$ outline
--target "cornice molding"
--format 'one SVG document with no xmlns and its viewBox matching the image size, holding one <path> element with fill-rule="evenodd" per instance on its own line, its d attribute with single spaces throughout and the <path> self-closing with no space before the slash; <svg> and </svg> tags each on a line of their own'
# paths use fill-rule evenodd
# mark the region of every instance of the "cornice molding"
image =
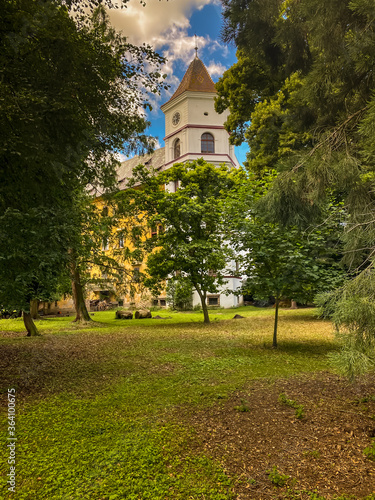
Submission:
<svg viewBox="0 0 375 500">
<path fill-rule="evenodd" d="M 185 129 L 192 128 L 200 129 L 215 130 L 225 130 L 225 127 L 221 125 L 205 125 L 191 124 L 187 124 L 163 138 L 164 141 L 170 138 L 179 133 Z M 231 135 L 228 133 L 227 131 L 228 135 Z"/>
<path fill-rule="evenodd" d="M 194 98 L 211 100 L 216 97 L 217 93 L 212 92 L 190 91 L 184 91 L 183 93 L 175 97 L 174 99 L 167 102 L 160 106 L 160 109 L 165 113 L 176 105 L 181 103 L 185 100 L 189 98 Z"/>
<path fill-rule="evenodd" d="M 186 160 L 182 160 L 188 156 L 195 156 L 197 160 L 198 158 L 215 157 L 221 157 L 228 158 L 232 165 L 236 167 L 236 163 L 228 154 L 224 153 L 185 153 L 179 157 L 167 163 L 165 163 L 163 169 L 164 169 L 169 166 Z"/>
</svg>

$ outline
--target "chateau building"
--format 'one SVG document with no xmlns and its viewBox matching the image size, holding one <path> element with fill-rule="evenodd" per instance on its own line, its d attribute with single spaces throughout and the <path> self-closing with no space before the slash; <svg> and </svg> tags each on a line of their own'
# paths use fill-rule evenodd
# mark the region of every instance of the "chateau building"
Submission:
<svg viewBox="0 0 375 500">
<path fill-rule="evenodd" d="M 172 167 L 174 163 L 195 160 L 201 157 L 208 162 L 218 166 L 224 163 L 230 166 L 240 167 L 234 152 L 234 148 L 229 142 L 229 135 L 223 125 L 227 117 L 227 111 L 219 115 L 214 108 L 214 100 L 216 93 L 214 84 L 204 64 L 199 58 L 195 57 L 189 66 L 179 86 L 170 99 L 161 108 L 165 116 L 165 147 L 156 150 L 151 154 L 135 157 L 123 162 L 118 169 L 118 185 L 120 189 L 126 189 L 128 179 L 132 176 L 132 172 L 135 167 L 141 164 L 152 167 L 157 171 L 162 171 Z M 87 305 L 103 301 L 115 302 L 124 307 L 133 306 L 137 307 L 168 306 L 165 293 L 158 297 L 153 297 L 148 293 L 140 292 L 131 297 L 116 290 L 116 283 L 106 282 L 106 275 L 98 269 L 99 284 L 89 286 Z M 234 292 L 241 286 L 241 278 L 237 276 L 225 276 L 225 284 L 220 293 L 207 295 L 207 305 L 212 306 L 231 307 L 239 305 L 242 301 L 241 297 L 223 292 L 230 290 Z M 49 305 L 45 313 L 63 313 L 75 311 L 72 298 L 66 298 Z M 134 277 L 143 269 L 144 263 L 139 263 L 132 271 Z M 201 304 L 198 294 L 193 292 L 193 306 Z M 228 269 L 236 269 L 236 262 L 228 262 Z M 105 242 L 102 249 L 109 252 L 113 251 Z M 173 192 L 178 187 L 174 185 L 169 185 L 165 187 Z M 122 239 L 118 244 L 118 248 L 123 248 L 124 243 Z"/>
<path fill-rule="evenodd" d="M 132 174 L 133 168 L 140 164 L 151 166 L 157 171 L 166 170 L 178 162 L 190 161 L 202 158 L 208 162 L 218 166 L 224 163 L 231 166 L 240 167 L 234 152 L 234 146 L 229 143 L 229 135 L 223 125 L 229 112 L 218 114 L 214 108 L 214 99 L 216 95 L 215 85 L 202 61 L 196 56 L 189 66 L 179 86 L 170 99 L 160 107 L 165 116 L 165 146 L 150 154 L 135 157 L 122 163 L 118 171 L 118 180 L 120 189 L 125 189 L 127 180 Z M 219 293 L 208 295 L 207 299 L 208 305 L 227 307 L 238 306 L 240 299 L 236 295 Z M 225 285 L 222 289 L 235 291 L 240 287 L 241 278 L 233 276 L 227 276 Z M 151 299 L 151 305 L 166 306 L 166 296 Z M 194 291 L 193 298 L 193 306 L 201 303 L 198 294 Z M 235 263 L 228 263 L 228 268 L 235 269 Z M 166 188 L 172 191 L 177 187 L 170 185 Z M 128 305 L 125 297 L 124 306 Z"/>
</svg>

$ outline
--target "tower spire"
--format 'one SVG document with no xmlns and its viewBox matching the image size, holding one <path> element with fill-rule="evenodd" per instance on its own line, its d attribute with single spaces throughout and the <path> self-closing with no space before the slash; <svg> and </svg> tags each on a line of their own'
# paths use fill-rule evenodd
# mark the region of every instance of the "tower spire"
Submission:
<svg viewBox="0 0 375 500">
<path fill-rule="evenodd" d="M 198 51 L 197 40 L 197 36 L 195 33 L 194 37 L 195 35 L 195 43 L 196 59 L 198 59 Z"/>
<path fill-rule="evenodd" d="M 215 85 L 210 76 L 203 62 L 196 56 L 190 64 L 186 72 L 177 89 L 168 102 L 172 101 L 174 99 L 182 94 L 186 91 L 195 92 L 193 91 L 202 92 L 211 92 L 216 93 Z"/>
</svg>

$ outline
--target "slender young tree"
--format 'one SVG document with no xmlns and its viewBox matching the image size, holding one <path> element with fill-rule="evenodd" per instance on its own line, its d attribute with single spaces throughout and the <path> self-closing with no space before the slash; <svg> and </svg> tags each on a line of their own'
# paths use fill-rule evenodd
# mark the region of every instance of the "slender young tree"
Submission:
<svg viewBox="0 0 375 500">
<path fill-rule="evenodd" d="M 277 348 L 277 338 L 279 305 L 282 298 L 290 298 L 303 303 L 313 302 L 316 294 L 328 290 L 332 290 L 342 283 L 345 273 L 333 257 L 336 252 L 333 248 L 327 248 L 327 232 L 323 228 L 307 233 L 302 233 L 296 228 L 290 228 L 286 231 L 281 226 L 268 223 L 260 218 L 252 216 L 251 220 L 245 221 L 242 225 L 242 233 L 236 246 L 242 256 L 243 275 L 247 276 L 243 286 L 243 292 L 252 295 L 258 299 L 268 299 L 273 296 L 275 303 L 275 316 L 272 347 Z"/>
<path fill-rule="evenodd" d="M 285 228 L 280 224 L 269 222 L 257 210 L 257 205 L 272 184 L 276 174 L 263 176 L 262 179 L 257 179 L 255 174 L 251 174 L 238 186 L 235 197 L 228 197 L 225 207 L 225 215 L 233 248 L 236 252 L 240 273 L 244 278 L 241 292 L 247 295 L 251 295 L 256 299 L 275 299 L 275 316 L 273 338 L 273 347 L 277 348 L 277 339 L 279 304 L 281 299 L 291 299 L 302 303 L 313 302 L 318 293 L 334 290 L 337 286 L 341 285 L 346 276 L 345 270 L 341 264 L 342 252 L 342 245 L 340 241 L 340 224 L 344 215 L 342 205 L 332 203 L 326 207 L 325 217 L 319 225 L 315 225 L 304 231 L 296 227 Z"/>
</svg>

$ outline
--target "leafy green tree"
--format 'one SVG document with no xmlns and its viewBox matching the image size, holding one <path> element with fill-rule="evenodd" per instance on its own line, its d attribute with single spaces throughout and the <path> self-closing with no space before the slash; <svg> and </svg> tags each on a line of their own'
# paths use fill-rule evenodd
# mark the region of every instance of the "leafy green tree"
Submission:
<svg viewBox="0 0 375 500">
<path fill-rule="evenodd" d="M 297 96 L 303 84 L 301 77 L 297 72 L 286 79 L 284 86 L 276 94 L 257 103 L 251 116 L 251 122 L 245 133 L 245 139 L 249 146 L 245 167 L 251 171 L 261 175 L 265 172 L 273 171 L 280 162 L 298 150 L 304 149 L 311 146 L 313 141 L 313 134 L 306 128 L 306 110 L 298 101 Z"/>
<path fill-rule="evenodd" d="M 129 199 L 134 199 L 133 206 L 143 221 L 145 231 L 134 245 L 147 256 L 144 284 L 157 294 L 165 284 L 165 280 L 177 275 L 189 281 L 200 297 L 205 323 L 209 323 L 209 316 L 207 306 L 207 293 L 217 293 L 219 286 L 224 283 L 223 271 L 231 254 L 223 216 L 224 204 L 229 192 L 236 184 L 239 173 L 224 166 L 216 167 L 201 159 L 185 164 L 176 164 L 171 168 L 155 176 L 142 167 L 138 168 L 132 182 L 142 184 L 142 189 L 128 190 L 121 194 L 127 207 L 130 205 Z M 161 187 L 178 182 L 179 186 L 175 193 Z M 156 229 L 151 233 L 152 228 Z"/>
<path fill-rule="evenodd" d="M 22 310 L 26 329 L 29 335 L 39 335 L 30 313 L 30 302 L 34 300 L 45 301 L 51 301 L 64 278 L 64 271 L 67 264 L 67 254 L 61 252 L 64 247 L 63 240 L 71 228 L 69 221 L 69 213 L 56 212 L 51 209 L 38 210 L 30 208 L 26 213 L 22 213 L 18 210 L 10 209 L 0 216 L 0 303 L 2 307 L 11 311 Z M 32 232 L 32 238 L 26 237 Z M 51 219 L 56 224 L 51 224 Z"/>
<path fill-rule="evenodd" d="M 57 1 L 47 2 L 39 0 L 3 0 L 2 5 L 0 51 L 0 99 L 1 103 L 0 126 L 2 132 L 0 140 L 0 222 L 7 247 L 3 246 L 0 256 L 0 302 L 4 308 L 13 307 L 24 311 L 26 316 L 30 311 L 29 301 L 38 298 L 39 292 L 33 296 L 33 290 L 43 288 L 46 295 L 53 293 L 50 275 L 52 268 L 56 275 L 67 273 L 72 242 L 77 241 L 80 228 L 72 225 L 76 195 L 89 185 L 106 190 L 115 184 L 116 152 L 121 149 L 147 148 L 152 145 L 144 133 L 147 123 L 138 109 L 149 106 L 142 88 L 157 92 L 162 83 L 157 68 L 162 60 L 147 46 L 135 47 L 110 28 L 103 8 L 99 8 L 88 23 L 79 25 L 69 16 L 66 8 Z M 21 235 L 24 248 L 30 248 L 30 253 L 16 254 Z M 34 334 L 37 330 L 27 325 L 29 334 Z M 149 64 L 156 66 L 156 71 L 148 71 Z M 37 234 L 44 234 L 45 238 L 42 242 Z M 12 260 L 7 259 L 12 248 Z"/>
<path fill-rule="evenodd" d="M 267 192 L 275 177 L 276 173 L 265 175 L 257 180 L 255 174 L 251 174 L 237 186 L 236 195 L 228 198 L 225 207 L 225 215 L 230 233 L 231 242 L 236 253 L 241 275 L 245 277 L 241 292 L 247 295 L 251 295 L 256 299 L 275 299 L 275 316 L 273 340 L 273 347 L 277 347 L 278 312 L 280 300 L 288 298 L 302 303 L 313 302 L 317 293 L 333 290 L 342 283 L 347 275 L 340 262 L 342 257 L 342 246 L 340 242 L 340 225 L 344 212 L 340 204 L 331 204 L 326 211 L 325 221 L 317 227 L 313 226 L 303 232 L 297 227 L 284 228 L 281 224 L 269 222 L 257 210 L 258 202 Z"/>
<path fill-rule="evenodd" d="M 257 104 L 265 99 L 276 94 L 283 86 L 286 78 L 290 77 L 295 71 L 300 71 L 304 74 L 311 65 L 311 53 L 306 37 L 306 30 L 301 18 L 299 2 L 284 2 L 280 0 L 222 0 L 224 21 L 223 34 L 224 41 L 234 43 L 238 49 L 237 56 L 237 61 L 219 80 L 216 86 L 218 91 L 216 106 L 219 112 L 229 108 L 230 115 L 225 125 L 227 129 L 231 134 L 231 141 L 237 145 L 245 140 L 245 133 L 254 110 Z"/>
</svg>

